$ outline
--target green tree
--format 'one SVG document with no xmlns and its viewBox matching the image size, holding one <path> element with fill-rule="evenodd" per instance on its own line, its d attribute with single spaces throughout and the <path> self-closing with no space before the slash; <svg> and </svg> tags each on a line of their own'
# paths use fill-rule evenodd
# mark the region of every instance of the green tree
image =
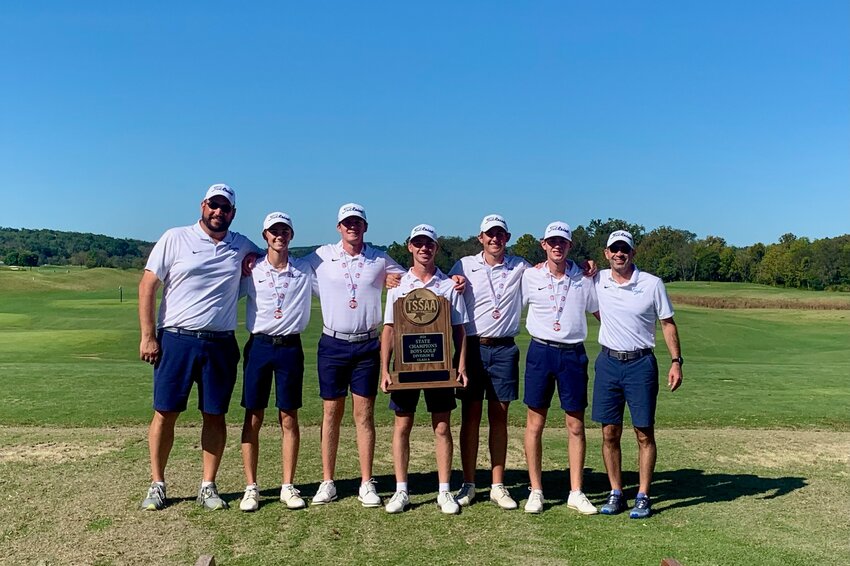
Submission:
<svg viewBox="0 0 850 566">
<path fill-rule="evenodd" d="M 511 248 L 510 253 L 522 257 L 531 264 L 535 265 L 545 260 L 546 256 L 545 252 L 541 246 L 540 240 L 529 234 L 524 234 L 517 239 L 515 244 Z"/>
</svg>

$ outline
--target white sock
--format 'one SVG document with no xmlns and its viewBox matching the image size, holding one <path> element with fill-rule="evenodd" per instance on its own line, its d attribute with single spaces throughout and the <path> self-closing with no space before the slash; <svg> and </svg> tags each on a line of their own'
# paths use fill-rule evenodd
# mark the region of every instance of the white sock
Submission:
<svg viewBox="0 0 850 566">
<path fill-rule="evenodd" d="M 396 492 L 398 492 L 402 491 L 407 492 L 408 490 L 408 483 L 406 482 L 397 482 L 396 485 Z"/>
<path fill-rule="evenodd" d="M 497 487 L 503 487 L 503 483 L 494 483 L 492 484 L 491 485 L 491 489 L 495 489 Z"/>
<path fill-rule="evenodd" d="M 203 488 L 208 487 L 215 484 L 213 483 L 215 482 L 207 481 L 202 481 L 201 483 L 201 487 Z"/>
<path fill-rule="evenodd" d="M 255 483 L 247 484 L 246 486 L 246 490 L 254 488 L 253 489 L 259 490 L 258 489 L 258 485 L 255 481 Z"/>
<path fill-rule="evenodd" d="M 282 484 L 282 488 L 291 487 L 294 485 L 290 483 L 284 483 L 286 484 Z"/>
<path fill-rule="evenodd" d="M 449 492 L 450 490 L 450 484 L 448 483 L 439 483 L 438 486 L 438 493 L 443 492 Z"/>
</svg>

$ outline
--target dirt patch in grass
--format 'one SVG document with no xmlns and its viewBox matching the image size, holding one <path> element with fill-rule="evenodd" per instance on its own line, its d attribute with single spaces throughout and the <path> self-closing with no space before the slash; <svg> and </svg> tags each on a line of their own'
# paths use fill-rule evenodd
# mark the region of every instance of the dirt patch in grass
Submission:
<svg viewBox="0 0 850 566">
<path fill-rule="evenodd" d="M 39 462 L 62 463 L 82 460 L 119 450 L 119 447 L 99 444 L 97 446 L 77 444 L 64 442 L 48 442 L 29 445 L 25 444 L 0 448 L 0 463 L 27 462 Z"/>
<path fill-rule="evenodd" d="M 670 299 L 675 304 L 683 304 L 718 309 L 780 309 L 813 310 L 850 310 L 850 303 L 845 301 L 827 300 L 766 299 L 762 298 L 734 297 L 717 297 L 671 294 Z"/>
</svg>

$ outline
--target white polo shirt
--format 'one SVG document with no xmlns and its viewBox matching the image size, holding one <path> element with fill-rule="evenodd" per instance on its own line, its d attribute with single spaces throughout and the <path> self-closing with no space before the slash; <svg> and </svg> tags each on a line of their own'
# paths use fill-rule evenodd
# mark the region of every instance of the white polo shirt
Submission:
<svg viewBox="0 0 850 566">
<path fill-rule="evenodd" d="M 286 268 L 280 271 L 273 268 L 266 257 L 256 263 L 250 276 L 242 278 L 240 296 L 246 296 L 246 327 L 249 332 L 276 336 L 298 334 L 304 331 L 309 323 L 311 311 L 312 288 L 314 273 L 310 264 L 304 259 L 289 257 Z"/>
<path fill-rule="evenodd" d="M 235 330 L 237 323 L 237 305 L 241 273 L 241 263 L 246 254 L 260 251 L 252 242 L 239 233 L 228 231 L 221 243 L 214 241 L 196 223 L 189 226 L 173 228 L 165 232 L 155 245 L 149 257 L 145 268 L 155 274 L 164 283 L 159 311 L 157 328 L 175 327 L 191 330 L 220 331 Z"/>
<path fill-rule="evenodd" d="M 341 241 L 335 244 L 324 245 L 306 257 L 315 272 L 315 292 L 320 298 L 324 326 L 332 331 L 348 333 L 365 333 L 378 327 L 381 322 L 381 299 L 387 273 L 404 274 L 405 270 L 384 252 L 365 245 L 361 253 L 353 257 L 344 252 Z M 357 286 L 353 289 L 349 288 L 349 284 Z"/>
<path fill-rule="evenodd" d="M 388 290 L 384 319 L 384 324 L 394 324 L 393 306 L 397 300 L 405 296 L 411 291 L 418 288 L 427 288 L 439 296 L 445 297 L 449 302 L 451 310 L 451 325 L 465 324 L 469 321 L 465 303 L 461 295 L 454 289 L 455 283 L 438 268 L 436 272 L 425 284 L 409 271 L 403 276 L 399 286 Z"/>
<path fill-rule="evenodd" d="M 622 285 L 617 283 L 612 277 L 610 269 L 600 271 L 594 279 L 598 299 L 601 321 L 598 343 L 611 349 L 621 351 L 631 351 L 655 347 L 656 320 L 674 317 L 674 312 L 662 280 L 654 275 L 641 271 L 635 266 L 631 279 Z"/>
<path fill-rule="evenodd" d="M 522 291 L 523 305 L 529 305 L 526 326 L 531 336 L 544 340 L 572 344 L 583 342 L 587 336 L 587 322 L 585 313 L 592 313 L 599 310 L 593 279 L 584 277 L 581 269 L 574 262 L 569 261 L 566 273 L 561 279 L 556 279 L 551 273 L 547 264 L 526 269 L 522 278 Z"/>
<path fill-rule="evenodd" d="M 521 287 L 522 271 L 531 266 L 523 259 L 516 256 L 506 255 L 502 264 L 490 267 L 484 260 L 483 252 L 475 255 L 461 258 L 452 268 L 449 275 L 463 275 L 467 280 L 464 298 L 470 319 L 465 328 L 467 335 L 494 338 L 512 337 L 518 334 L 522 304 Z"/>
</svg>

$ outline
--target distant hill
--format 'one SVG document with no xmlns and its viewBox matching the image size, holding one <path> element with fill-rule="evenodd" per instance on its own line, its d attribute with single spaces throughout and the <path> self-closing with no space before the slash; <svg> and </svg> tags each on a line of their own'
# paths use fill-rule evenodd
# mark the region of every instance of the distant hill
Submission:
<svg viewBox="0 0 850 566">
<path fill-rule="evenodd" d="M 43 265 L 77 265 L 89 267 L 143 268 L 154 243 L 145 241 L 125 238 L 116 238 L 99 234 L 72 232 L 43 229 L 20 229 L 0 227 L 0 260 L 7 265 L 32 266 Z M 314 251 L 318 246 L 291 247 L 290 252 L 295 257 L 302 257 Z M 386 250 L 386 246 L 374 245 L 377 249 Z"/>
<path fill-rule="evenodd" d="M 140 240 L 113 237 L 89 233 L 69 232 L 45 229 L 20 229 L 0 227 L 0 258 L 8 265 L 19 265 L 30 266 L 50 264 L 59 265 L 80 265 L 94 267 L 140 268 L 144 266 L 145 259 L 153 247 L 153 243 Z"/>
</svg>

